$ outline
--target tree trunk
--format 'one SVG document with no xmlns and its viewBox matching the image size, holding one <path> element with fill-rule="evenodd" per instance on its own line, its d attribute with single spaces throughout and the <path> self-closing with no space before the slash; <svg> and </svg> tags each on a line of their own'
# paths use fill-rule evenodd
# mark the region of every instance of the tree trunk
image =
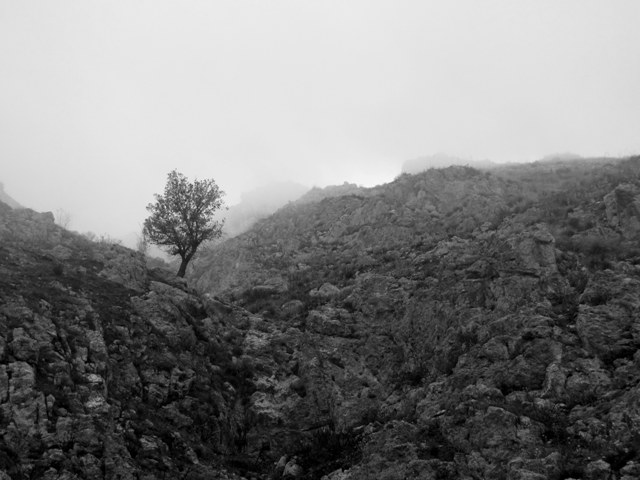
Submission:
<svg viewBox="0 0 640 480">
<path fill-rule="evenodd" d="M 182 278 L 185 276 L 187 264 L 188 264 L 189 260 L 188 258 L 183 257 L 178 271 L 177 274 L 177 276 Z"/>
</svg>

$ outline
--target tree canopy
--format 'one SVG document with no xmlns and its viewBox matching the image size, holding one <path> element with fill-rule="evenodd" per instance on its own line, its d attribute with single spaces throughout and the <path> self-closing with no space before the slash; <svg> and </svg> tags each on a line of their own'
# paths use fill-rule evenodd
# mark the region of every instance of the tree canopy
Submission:
<svg viewBox="0 0 640 480">
<path fill-rule="evenodd" d="M 224 194 L 213 179 L 197 180 L 191 182 L 182 174 L 173 169 L 168 175 L 167 182 L 163 195 L 155 194 L 156 203 L 150 203 L 146 208 L 151 214 L 144 222 L 143 233 L 150 242 L 166 248 L 169 254 L 181 256 L 182 261 L 177 273 L 178 277 L 184 277 L 188 263 L 192 259 L 200 245 L 205 241 L 221 237 L 223 221 L 216 221 L 213 217 L 216 211 L 223 206 L 222 198 Z"/>
</svg>

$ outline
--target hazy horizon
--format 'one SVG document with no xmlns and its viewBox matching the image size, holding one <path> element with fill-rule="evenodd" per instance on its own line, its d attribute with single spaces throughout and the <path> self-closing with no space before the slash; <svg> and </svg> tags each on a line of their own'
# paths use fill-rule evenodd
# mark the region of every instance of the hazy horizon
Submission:
<svg viewBox="0 0 640 480">
<path fill-rule="evenodd" d="M 640 33 L 635 25 L 640 17 L 640 2 L 632 1 L 407 1 L 206 1 L 74 2 L 70 0 L 22 2 L 0 0 L 0 179 L 9 195 L 26 207 L 42 211 L 66 210 L 71 216 L 70 229 L 119 236 L 139 230 L 154 193 L 162 193 L 168 171 L 176 168 L 190 178 L 213 178 L 226 193 L 227 205 L 239 202 L 241 194 L 271 182 L 292 181 L 309 187 L 350 182 L 369 186 L 393 180 L 404 161 L 441 152 L 463 158 L 501 162 L 532 161 L 560 151 L 587 156 L 621 156 L 640 153 Z"/>
</svg>

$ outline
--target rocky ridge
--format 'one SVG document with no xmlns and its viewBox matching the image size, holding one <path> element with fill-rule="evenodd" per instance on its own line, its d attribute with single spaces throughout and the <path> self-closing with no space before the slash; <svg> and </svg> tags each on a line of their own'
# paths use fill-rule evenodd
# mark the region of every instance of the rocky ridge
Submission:
<svg viewBox="0 0 640 480">
<path fill-rule="evenodd" d="M 402 176 L 389 185 L 283 209 L 245 234 L 215 248 L 196 268 L 190 280 L 202 291 L 238 303 L 263 319 L 245 330 L 245 355 L 253 361 L 255 390 L 248 403 L 252 419 L 246 452 L 255 458 L 277 458 L 282 453 L 296 456 L 304 478 L 351 479 L 382 478 L 632 479 L 640 475 L 639 357 L 640 261 L 639 241 L 640 158 L 622 161 L 558 162 L 487 172 L 460 167 Z"/>
</svg>

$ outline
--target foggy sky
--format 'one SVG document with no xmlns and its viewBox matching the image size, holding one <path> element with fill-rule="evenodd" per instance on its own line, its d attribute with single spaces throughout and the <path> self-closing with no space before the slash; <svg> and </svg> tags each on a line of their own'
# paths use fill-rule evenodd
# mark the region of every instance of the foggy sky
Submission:
<svg viewBox="0 0 640 480">
<path fill-rule="evenodd" d="M 0 0 L 0 180 L 9 194 L 21 204 L 42 211 L 68 210 L 72 229 L 116 236 L 139 230 L 154 193 L 162 193 L 167 173 L 175 167 L 190 178 L 214 178 L 226 193 L 229 205 L 238 201 L 241 193 L 269 181 L 292 180 L 312 187 L 349 181 L 369 186 L 394 179 L 405 159 L 442 152 L 467 158 L 500 161 L 534 160 L 553 152 L 572 152 L 584 155 L 624 155 L 640 152 L 640 2 L 634 0 L 486 1 L 263 0 L 249 1 L 124 1 Z"/>
</svg>

